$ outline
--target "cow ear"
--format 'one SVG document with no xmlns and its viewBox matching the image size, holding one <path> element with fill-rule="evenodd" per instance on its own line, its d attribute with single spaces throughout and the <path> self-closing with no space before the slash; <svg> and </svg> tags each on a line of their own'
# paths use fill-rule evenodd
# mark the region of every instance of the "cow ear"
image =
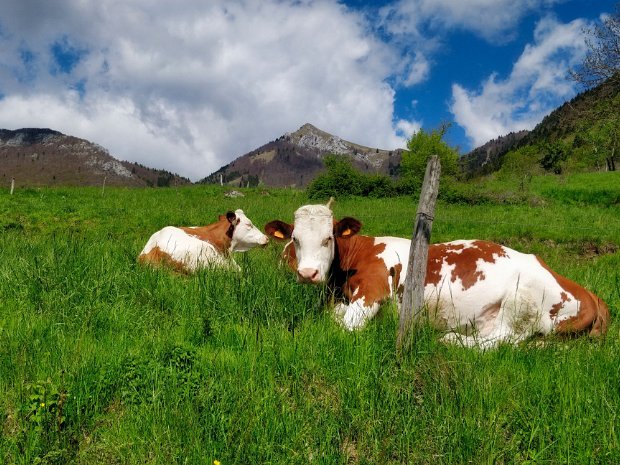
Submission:
<svg viewBox="0 0 620 465">
<path fill-rule="evenodd" d="M 230 211 L 229 210 L 226 214 L 226 218 L 232 225 L 236 218 L 236 214 L 234 212 Z"/>
<path fill-rule="evenodd" d="M 334 224 L 334 235 L 337 237 L 349 237 L 354 235 L 358 233 L 363 225 L 356 218 L 346 217 L 339 221 Z"/>
<path fill-rule="evenodd" d="M 293 225 L 288 224 L 283 222 L 279 220 L 275 220 L 268 223 L 264 226 L 264 230 L 267 235 L 281 240 L 286 239 L 290 239 L 292 235 L 293 229 Z"/>
</svg>

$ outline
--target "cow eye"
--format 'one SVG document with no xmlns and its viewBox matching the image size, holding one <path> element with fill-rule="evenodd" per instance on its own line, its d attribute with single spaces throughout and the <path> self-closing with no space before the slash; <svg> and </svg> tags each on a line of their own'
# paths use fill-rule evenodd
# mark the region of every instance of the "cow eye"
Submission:
<svg viewBox="0 0 620 465">
<path fill-rule="evenodd" d="M 326 238 L 322 241 L 322 245 L 323 247 L 327 247 L 332 239 L 332 237 L 328 237 Z"/>
</svg>

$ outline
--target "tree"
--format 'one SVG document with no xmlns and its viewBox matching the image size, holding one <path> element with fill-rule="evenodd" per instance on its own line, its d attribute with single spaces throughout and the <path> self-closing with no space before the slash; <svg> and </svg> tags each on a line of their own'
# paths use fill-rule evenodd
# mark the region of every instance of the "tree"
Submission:
<svg viewBox="0 0 620 465">
<path fill-rule="evenodd" d="M 388 176 L 377 174 L 372 175 L 363 173 L 355 169 L 349 159 L 345 157 L 331 154 L 325 157 L 323 161 L 326 168 L 326 171 L 315 178 L 310 184 L 307 189 L 308 197 L 314 199 L 325 199 L 331 196 L 339 198 L 353 196 L 376 197 L 387 197 L 394 196 L 396 192 L 392 181 Z"/>
<path fill-rule="evenodd" d="M 618 2 L 614 14 L 604 17 L 601 23 L 597 24 L 593 27 L 584 29 L 586 46 L 588 50 L 582 64 L 576 69 L 570 69 L 569 74 L 570 78 L 582 84 L 587 88 L 595 87 L 620 72 L 620 2 Z"/>
<path fill-rule="evenodd" d="M 543 142 L 540 147 L 542 156 L 539 161 L 542 168 L 546 171 L 551 171 L 556 174 L 561 174 L 563 170 L 562 164 L 567 160 L 569 150 L 565 143 L 560 140 L 552 142 Z"/>
<path fill-rule="evenodd" d="M 363 191 L 362 180 L 361 174 L 354 168 L 349 160 L 343 156 L 331 155 L 327 155 L 323 161 L 326 168 L 325 172 L 315 178 L 313 182 L 308 187 L 308 193 L 309 197 L 315 199 L 332 196 L 345 197 L 353 195 L 361 195 Z"/>
<path fill-rule="evenodd" d="M 432 155 L 437 155 L 440 161 L 442 177 L 454 177 L 458 171 L 458 152 L 442 140 L 450 125 L 444 124 L 428 133 L 422 129 L 412 135 L 407 144 L 407 150 L 403 152 L 401 164 L 401 180 L 403 190 L 410 192 L 416 190 L 421 186 L 425 173 L 427 164 Z"/>
<path fill-rule="evenodd" d="M 615 160 L 617 150 L 620 145 L 620 119 L 617 115 L 616 117 L 610 116 L 608 119 L 601 119 L 598 125 L 590 130 L 585 137 L 587 142 L 591 145 L 597 164 L 597 169 L 599 168 L 598 164 L 598 160 L 601 155 L 605 158 L 606 166 L 607 171 L 616 171 Z"/>
</svg>

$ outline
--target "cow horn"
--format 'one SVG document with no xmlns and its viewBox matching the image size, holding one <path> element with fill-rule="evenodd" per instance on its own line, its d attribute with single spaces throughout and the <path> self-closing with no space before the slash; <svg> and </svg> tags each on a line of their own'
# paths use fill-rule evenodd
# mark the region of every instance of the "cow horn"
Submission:
<svg viewBox="0 0 620 465">
<path fill-rule="evenodd" d="M 328 208 L 331 210 L 333 203 L 334 205 L 335 200 L 333 196 L 332 195 L 326 205 L 327 209 Z"/>
</svg>

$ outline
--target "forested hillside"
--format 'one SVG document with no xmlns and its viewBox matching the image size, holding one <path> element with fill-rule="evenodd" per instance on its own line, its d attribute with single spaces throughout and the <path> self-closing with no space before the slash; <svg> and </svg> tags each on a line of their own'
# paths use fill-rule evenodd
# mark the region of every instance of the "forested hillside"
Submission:
<svg viewBox="0 0 620 465">
<path fill-rule="evenodd" d="M 620 75 L 617 74 L 600 85 L 578 95 L 555 110 L 546 117 L 530 132 L 515 143 L 505 144 L 503 150 L 497 150 L 479 164 L 475 162 L 481 160 L 478 149 L 463 157 L 460 163 L 467 177 L 472 177 L 500 169 L 507 173 L 524 174 L 575 172 L 599 170 L 615 171 L 618 160 L 618 150 L 620 131 Z"/>
</svg>

